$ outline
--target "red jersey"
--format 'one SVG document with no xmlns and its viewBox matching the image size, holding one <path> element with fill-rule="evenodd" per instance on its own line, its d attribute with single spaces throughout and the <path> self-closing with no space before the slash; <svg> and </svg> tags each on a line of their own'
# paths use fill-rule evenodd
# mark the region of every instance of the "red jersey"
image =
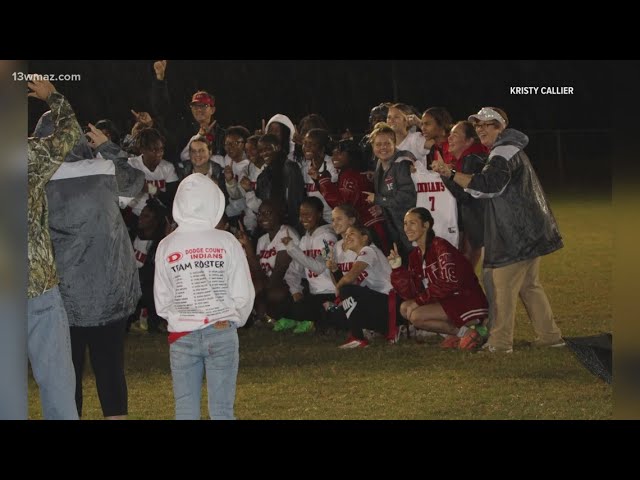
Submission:
<svg viewBox="0 0 640 480">
<path fill-rule="evenodd" d="M 392 270 L 391 283 L 400 296 L 405 300 L 414 299 L 419 306 L 438 301 L 456 326 L 461 326 L 472 320 L 485 318 L 488 314 L 488 305 L 487 300 L 470 263 L 459 251 L 448 242 L 436 236 L 424 257 L 418 247 L 414 248 L 409 255 L 409 267 L 402 266 Z"/>
<path fill-rule="evenodd" d="M 348 168 L 340 171 L 337 184 L 331 182 L 331 178 L 327 176 L 321 177 L 319 181 L 321 194 L 332 209 L 344 203 L 348 203 L 354 206 L 363 224 L 368 227 L 385 219 L 381 216 L 375 218 L 368 210 L 372 207 L 366 202 L 366 198 L 363 192 L 373 192 L 374 188 L 373 183 L 368 180 L 364 172 L 359 172 L 354 169 Z"/>
</svg>

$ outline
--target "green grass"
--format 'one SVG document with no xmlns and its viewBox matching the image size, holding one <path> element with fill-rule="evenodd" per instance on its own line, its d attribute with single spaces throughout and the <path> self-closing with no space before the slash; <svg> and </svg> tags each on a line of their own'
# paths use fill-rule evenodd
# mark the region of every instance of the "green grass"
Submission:
<svg viewBox="0 0 640 480">
<path fill-rule="evenodd" d="M 533 331 L 521 304 L 517 315 L 515 350 L 512 355 L 495 355 L 440 351 L 434 343 L 418 344 L 411 340 L 391 347 L 377 342 L 367 349 L 342 351 L 336 348 L 343 338 L 272 332 L 264 328 L 240 329 L 240 363 L 236 402 L 236 416 L 241 419 L 612 419 L 613 404 L 611 387 L 589 373 L 566 348 L 540 350 L 529 348 L 527 342 L 533 340 Z M 541 276 L 559 325 L 565 336 L 582 336 L 611 331 L 611 283 L 613 242 L 610 198 L 605 196 L 553 195 L 551 202 L 565 241 L 565 248 L 542 259 Z M 166 337 L 131 333 L 127 339 L 126 360 L 130 419 L 172 419 L 174 407 Z M 89 370 L 84 379 L 84 419 L 102 419 L 93 375 Z M 37 387 L 30 377 L 30 418 L 41 418 Z M 203 389 L 202 416 L 207 419 L 206 395 Z"/>
</svg>

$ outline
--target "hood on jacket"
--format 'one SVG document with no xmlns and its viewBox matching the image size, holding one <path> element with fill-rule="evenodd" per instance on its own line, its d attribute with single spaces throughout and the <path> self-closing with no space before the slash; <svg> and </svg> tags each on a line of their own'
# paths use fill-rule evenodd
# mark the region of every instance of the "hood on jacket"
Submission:
<svg viewBox="0 0 640 480">
<path fill-rule="evenodd" d="M 209 229 L 214 229 L 222 217 L 225 209 L 225 200 L 224 195 L 217 185 L 208 177 L 200 173 L 193 173 L 180 182 L 173 204 L 173 216 L 180 228 L 186 225 L 202 227 Z"/>
<path fill-rule="evenodd" d="M 268 132 L 269 125 L 274 122 L 280 123 L 288 127 L 290 131 L 289 144 L 290 148 L 289 152 L 289 156 L 293 155 L 294 150 L 295 146 L 293 139 L 294 134 L 296 130 L 292 122 L 287 115 L 280 114 L 276 114 L 267 122 L 264 133 Z"/>
<path fill-rule="evenodd" d="M 497 138 L 492 148 L 493 149 L 498 146 L 503 145 L 511 145 L 516 147 L 522 150 L 528 145 L 529 139 L 527 135 L 517 130 L 513 129 L 505 129 Z"/>
<path fill-rule="evenodd" d="M 64 162 L 74 162 L 82 160 L 94 158 L 93 152 L 85 135 L 83 133 L 74 147 L 65 158 Z M 34 130 L 33 136 L 40 138 L 46 137 L 52 135 L 54 130 L 54 123 L 51 117 L 51 111 L 49 110 L 41 116 Z"/>
</svg>

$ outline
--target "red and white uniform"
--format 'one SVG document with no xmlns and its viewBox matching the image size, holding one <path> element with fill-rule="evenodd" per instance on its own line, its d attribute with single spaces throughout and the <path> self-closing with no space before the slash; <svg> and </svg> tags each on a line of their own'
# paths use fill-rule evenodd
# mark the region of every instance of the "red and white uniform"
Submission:
<svg viewBox="0 0 640 480">
<path fill-rule="evenodd" d="M 220 155 L 215 155 L 211 158 L 215 163 L 219 164 L 223 169 L 228 166 L 232 166 L 232 171 L 234 175 L 234 180 L 239 181 L 242 177 L 247 176 L 248 171 L 248 167 L 251 162 L 249 160 L 245 155 L 241 161 L 237 162 L 233 161 L 229 155 L 225 155 L 224 157 Z"/>
<path fill-rule="evenodd" d="M 370 289 L 380 293 L 387 294 L 393 288 L 390 281 L 391 269 L 387 259 L 379 248 L 374 245 L 363 247 L 353 262 L 363 262 L 368 265 L 366 269 L 361 272 L 356 281 L 356 284 Z"/>
<path fill-rule="evenodd" d="M 129 165 L 141 171 L 145 174 L 145 179 L 146 183 L 152 185 L 162 192 L 166 192 L 166 184 L 179 181 L 174 167 L 171 163 L 163 159 L 155 169 L 154 171 L 150 171 L 144 164 L 142 159 L 142 155 L 135 157 L 128 158 Z M 150 194 L 142 191 L 134 199 L 130 201 L 128 205 L 136 216 L 139 216 L 142 210 L 146 205 L 147 200 L 150 198 Z"/>
<path fill-rule="evenodd" d="M 446 187 L 440 175 L 433 171 L 428 169 L 418 162 L 415 162 L 416 172 L 411 174 L 417 194 L 416 206 L 425 208 L 430 211 L 434 219 L 434 224 L 433 228 L 436 235 L 450 242 L 454 247 L 458 248 L 459 244 L 458 215 L 456 199 Z"/>
<path fill-rule="evenodd" d="M 448 242 L 436 236 L 426 254 L 422 257 L 420 249 L 416 247 L 410 252 L 408 268 L 403 265 L 391 271 L 391 282 L 394 288 L 404 300 L 414 299 L 419 306 L 435 302 L 440 303 L 449 318 L 457 328 L 472 320 L 482 320 L 488 316 L 488 305 L 487 300 L 470 263 L 459 251 Z"/>
<path fill-rule="evenodd" d="M 350 271 L 357 256 L 357 254 L 351 250 L 343 250 L 343 245 L 344 239 L 340 239 L 336 244 L 334 248 L 334 258 L 337 265 L 341 272 L 344 274 Z"/>
<path fill-rule="evenodd" d="M 234 217 L 244 212 L 243 222 L 246 230 L 253 232 L 257 226 L 257 214 L 261 201 L 255 195 L 254 191 L 256 187 L 257 179 L 264 169 L 266 164 L 259 168 L 250 162 L 247 167 L 247 173 L 239 177 L 240 181 L 245 176 L 250 182 L 253 190 L 247 192 L 240 186 L 239 181 L 234 180 L 232 184 L 226 184 L 230 199 L 226 209 L 226 213 L 228 217 Z"/>
<path fill-rule="evenodd" d="M 135 256 L 137 268 L 141 268 L 144 264 L 150 247 L 154 240 L 143 240 L 137 235 L 133 243 L 134 254 Z"/>
<path fill-rule="evenodd" d="M 272 240 L 268 239 L 270 234 L 266 233 L 258 239 L 256 251 L 262 269 L 265 274 L 270 277 L 275 266 L 276 258 L 278 252 L 287 250 L 281 239 L 284 237 L 289 236 L 293 239 L 293 243 L 297 245 L 300 241 L 299 236 L 293 227 L 292 227 L 283 224 Z"/>
<path fill-rule="evenodd" d="M 313 234 L 306 233 L 300 241 L 299 246 L 287 244 L 287 251 L 291 257 L 292 261 L 285 275 L 285 280 L 292 294 L 301 293 L 303 289 L 301 283 L 302 278 L 306 277 L 308 281 L 310 294 L 335 294 L 335 286 L 331 278 L 330 273 L 326 266 L 326 260 L 322 254 L 326 248 L 325 241 L 331 248 L 335 245 L 337 240 L 335 234 L 329 225 L 322 225 L 314 230 Z"/>
<path fill-rule="evenodd" d="M 364 226 L 370 227 L 374 224 L 385 221 L 382 215 L 375 217 L 370 213 L 371 205 L 366 202 L 366 197 L 362 192 L 373 192 L 374 188 L 373 183 L 369 180 L 364 172 L 359 172 L 354 169 L 347 168 L 339 172 L 337 184 L 327 176 L 321 177 L 319 181 L 320 187 L 320 191 L 329 205 L 333 208 L 345 203 L 351 204 L 357 211 L 360 219 Z"/>
<path fill-rule="evenodd" d="M 304 159 L 302 162 L 301 168 L 307 196 L 314 196 L 319 198 L 322 202 L 324 206 L 323 213 L 324 222 L 331 223 L 332 219 L 331 213 L 332 209 L 323 195 L 317 186 L 315 181 L 309 176 L 308 171 L 312 163 L 310 160 Z M 328 172 L 327 180 L 335 184 L 338 180 L 338 173 L 334 165 L 330 156 L 326 155 L 323 163 L 318 171 L 319 175 L 325 172 Z"/>
</svg>

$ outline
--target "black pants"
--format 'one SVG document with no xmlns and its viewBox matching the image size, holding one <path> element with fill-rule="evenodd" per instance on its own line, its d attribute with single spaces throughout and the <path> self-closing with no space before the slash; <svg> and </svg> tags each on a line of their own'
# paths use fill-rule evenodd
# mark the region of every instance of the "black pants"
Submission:
<svg viewBox="0 0 640 480">
<path fill-rule="evenodd" d="M 301 301 L 292 304 L 291 313 L 291 318 L 298 321 L 304 321 L 306 320 L 314 322 L 320 330 L 326 330 L 328 324 L 327 313 L 323 307 L 324 302 L 334 302 L 335 298 L 335 294 L 320 294 L 314 295 L 306 293 Z"/>
<path fill-rule="evenodd" d="M 364 339 L 362 329 L 370 329 L 387 336 L 392 333 L 395 338 L 394 332 L 390 332 L 391 328 L 395 331 L 400 318 L 398 301 L 394 307 L 395 295 L 392 291 L 388 296 L 365 287 L 354 285 L 346 285 L 340 289 L 340 296 L 342 300 L 342 307 L 348 320 L 351 335 L 359 339 Z"/>
<path fill-rule="evenodd" d="M 104 417 L 128 414 L 128 395 L 124 369 L 124 340 L 127 320 L 123 319 L 103 326 L 89 327 L 70 327 L 72 357 L 76 378 L 76 391 L 75 396 L 78 413 L 81 417 L 83 400 L 82 389 L 82 382 L 85 360 L 85 353 L 88 346 L 91 364 L 95 375 L 98 394 Z"/>
</svg>

